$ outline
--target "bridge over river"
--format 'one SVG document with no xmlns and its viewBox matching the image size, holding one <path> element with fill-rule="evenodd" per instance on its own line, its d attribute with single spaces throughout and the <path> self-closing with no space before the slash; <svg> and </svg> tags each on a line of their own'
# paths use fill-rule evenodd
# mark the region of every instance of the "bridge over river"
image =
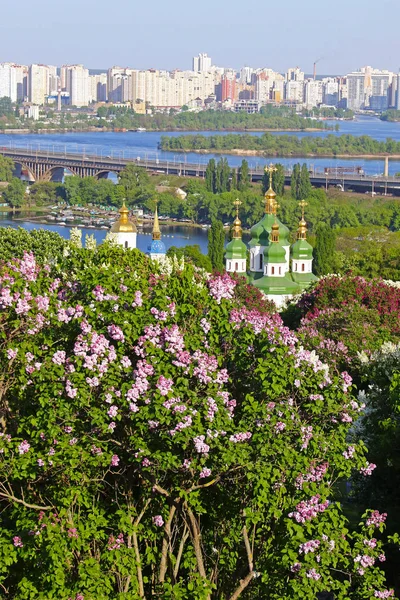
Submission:
<svg viewBox="0 0 400 600">
<path fill-rule="evenodd" d="M 17 175 L 26 174 L 30 182 L 43 181 L 57 181 L 61 182 L 66 170 L 72 174 L 81 177 L 92 176 L 98 178 L 107 178 L 110 173 L 118 174 L 129 164 L 140 166 L 152 173 L 204 178 L 206 166 L 202 164 L 188 163 L 184 160 L 158 160 L 125 158 L 123 153 L 119 157 L 51 151 L 29 150 L 0 147 L 0 154 L 12 159 L 17 167 Z M 335 169 L 330 169 L 328 173 L 313 171 L 310 175 L 310 180 L 313 186 L 326 188 L 335 186 L 347 191 L 400 195 L 400 177 L 386 176 L 370 176 L 359 174 L 342 174 L 339 167 L 335 173 Z M 253 182 L 261 181 L 263 174 L 262 166 L 250 170 L 250 177 Z M 285 183 L 290 184 L 291 171 L 285 171 Z"/>
</svg>

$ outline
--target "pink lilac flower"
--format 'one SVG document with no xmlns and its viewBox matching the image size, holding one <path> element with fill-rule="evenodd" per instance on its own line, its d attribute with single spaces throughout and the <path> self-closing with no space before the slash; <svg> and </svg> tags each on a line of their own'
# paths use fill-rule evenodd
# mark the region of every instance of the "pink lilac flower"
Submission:
<svg viewBox="0 0 400 600">
<path fill-rule="evenodd" d="M 113 324 L 107 327 L 108 334 L 109 334 L 111 338 L 117 341 L 125 342 L 124 341 L 124 335 L 121 328 Z"/>
<path fill-rule="evenodd" d="M 101 455 L 102 453 L 102 449 L 93 445 L 92 445 L 91 449 L 91 453 L 94 455 Z"/>
<path fill-rule="evenodd" d="M 343 391 L 346 393 L 348 389 L 352 384 L 352 377 L 345 371 L 341 373 L 341 377 L 343 380 Z"/>
<path fill-rule="evenodd" d="M 373 538 L 369 540 L 366 539 L 363 541 L 364 545 L 370 548 L 375 548 L 377 544 L 377 540 L 374 538 Z"/>
<path fill-rule="evenodd" d="M 162 376 L 160 376 L 156 385 L 157 388 L 162 396 L 166 396 L 171 390 L 173 385 L 173 381 L 172 379 L 168 379 Z"/>
<path fill-rule="evenodd" d="M 14 536 L 13 539 L 13 545 L 16 547 L 23 547 L 23 545 L 21 537 L 18 536 Z"/>
<path fill-rule="evenodd" d="M 76 528 L 69 528 L 68 531 L 68 537 L 71 538 L 78 538 L 79 536 L 78 532 Z"/>
<path fill-rule="evenodd" d="M 299 379 L 296 379 L 294 382 L 295 387 L 299 388 L 301 385 L 301 383 Z"/>
<path fill-rule="evenodd" d="M 386 599 L 394 596 L 394 590 L 392 589 L 389 590 L 377 591 L 374 592 L 374 597 L 377 598 L 382 599 Z"/>
<path fill-rule="evenodd" d="M 12 360 L 17 356 L 18 350 L 9 348 L 7 351 L 7 358 L 10 360 Z"/>
<path fill-rule="evenodd" d="M 304 523 L 316 517 L 319 513 L 323 512 L 328 508 L 329 504 L 328 500 L 320 503 L 320 496 L 315 494 L 310 500 L 301 502 L 296 506 L 296 510 L 288 515 L 290 518 L 294 518 L 298 523 Z"/>
<path fill-rule="evenodd" d="M 354 456 L 356 449 L 354 446 L 350 445 L 343 453 L 344 458 L 347 460 L 351 459 Z"/>
<path fill-rule="evenodd" d="M 148 458 L 144 458 L 142 461 L 142 466 L 147 467 L 151 465 L 151 463 L 149 459 Z"/>
<path fill-rule="evenodd" d="M 312 438 L 313 428 L 312 426 L 305 426 L 301 427 L 301 436 L 302 442 L 301 449 L 307 449 L 310 439 Z"/>
<path fill-rule="evenodd" d="M 161 515 L 157 515 L 152 517 L 153 524 L 157 526 L 158 527 L 162 527 L 164 523 L 164 521 Z"/>
<path fill-rule="evenodd" d="M 321 576 L 313 567 L 311 570 L 307 571 L 306 576 L 314 580 L 318 580 L 322 577 Z"/>
<path fill-rule="evenodd" d="M 211 447 L 204 442 L 206 436 L 202 435 L 194 438 L 193 440 L 195 447 L 196 450 L 199 454 L 204 453 L 202 454 L 207 454 Z"/>
<path fill-rule="evenodd" d="M 236 286 L 236 282 L 226 273 L 222 276 L 212 277 L 207 282 L 209 290 L 211 296 L 216 300 L 217 304 L 220 304 L 222 299 L 226 299 L 229 300 L 233 298 L 233 293 Z"/>
<path fill-rule="evenodd" d="M 380 562 L 384 562 L 386 561 L 386 557 L 384 553 L 383 553 L 379 555 L 378 558 Z"/>
<path fill-rule="evenodd" d="M 66 352 L 64 351 L 58 351 L 53 354 L 52 361 L 54 364 L 61 365 L 65 363 L 66 359 Z"/>
<path fill-rule="evenodd" d="M 230 436 L 229 441 L 233 442 L 234 443 L 238 443 L 247 441 L 252 438 L 252 433 L 250 432 L 240 432 L 242 433 L 237 433 Z"/>
<path fill-rule="evenodd" d="M 112 432 L 113 432 L 116 426 L 116 423 L 115 422 L 111 422 L 108 426 L 108 430 Z"/>
<path fill-rule="evenodd" d="M 291 565 L 290 569 L 292 573 L 297 573 L 301 570 L 302 564 L 297 562 L 292 565 Z"/>
<path fill-rule="evenodd" d="M 30 448 L 30 444 L 25 440 L 24 441 L 20 443 L 18 447 L 18 451 L 20 455 L 24 454 L 28 452 Z"/>
<path fill-rule="evenodd" d="M 118 407 L 115 405 L 111 405 L 107 412 L 108 416 L 111 417 L 116 417 L 118 413 Z"/>
<path fill-rule="evenodd" d="M 200 320 L 200 325 L 206 335 L 210 330 L 211 328 L 211 324 L 207 321 L 208 320 L 204 318 Z"/>
<path fill-rule="evenodd" d="M 313 552 L 317 551 L 320 545 L 320 541 L 318 540 L 310 540 L 310 541 L 300 544 L 299 549 L 299 553 L 302 554 L 315 553 Z"/>
<path fill-rule="evenodd" d="M 367 466 L 360 469 L 360 473 L 365 476 L 369 476 L 372 475 L 373 470 L 376 468 L 376 464 L 372 463 L 367 463 Z"/>
<path fill-rule="evenodd" d="M 132 303 L 132 307 L 141 307 L 143 303 L 143 301 L 142 296 L 143 296 L 141 291 L 136 291 L 135 294 L 134 300 Z"/>
<path fill-rule="evenodd" d="M 69 440 L 69 445 L 72 446 L 76 444 L 78 440 L 76 439 L 78 438 L 71 438 L 70 442 Z"/>
<path fill-rule="evenodd" d="M 121 360 L 121 363 L 124 368 L 129 368 L 132 364 L 131 360 L 127 356 L 123 356 Z"/>
<path fill-rule="evenodd" d="M 116 550 L 120 549 L 122 545 L 126 544 L 125 543 L 124 538 L 122 533 L 120 533 L 116 539 L 111 534 L 108 540 L 108 549 L 109 551 Z"/>
<path fill-rule="evenodd" d="M 182 419 L 182 421 L 178 422 L 176 426 L 173 429 L 169 430 L 170 435 L 173 436 L 179 431 L 181 431 L 186 428 L 190 427 L 192 424 L 192 417 L 189 415 L 185 415 Z"/>
<path fill-rule="evenodd" d="M 286 424 L 284 422 L 278 421 L 275 426 L 275 431 L 276 433 L 280 433 L 284 431 L 286 427 Z"/>
<path fill-rule="evenodd" d="M 37 461 L 38 465 L 39 466 L 41 467 L 45 465 L 44 461 L 42 459 L 38 459 Z"/>
<path fill-rule="evenodd" d="M 211 474 L 211 469 L 204 467 L 200 473 L 199 477 L 202 478 L 206 478 L 210 476 Z"/>
<path fill-rule="evenodd" d="M 376 510 L 371 513 L 371 514 L 366 521 L 366 525 L 368 526 L 372 526 L 379 527 L 379 525 L 384 523 L 385 522 L 387 517 L 387 513 L 378 513 L 380 512 Z"/>
<path fill-rule="evenodd" d="M 186 468 L 186 470 L 190 468 L 191 462 L 189 459 L 186 459 L 184 460 L 182 465 L 185 470 Z"/>
<path fill-rule="evenodd" d="M 360 563 L 361 567 L 364 569 L 368 567 L 373 566 L 375 562 L 374 558 L 368 555 L 359 555 L 355 557 L 354 562 L 356 563 Z"/>
<path fill-rule="evenodd" d="M 299 475 L 296 479 L 296 485 L 297 489 L 301 489 L 305 482 L 316 482 L 322 480 L 329 466 L 327 462 L 315 467 L 313 465 L 305 475 Z"/>
<path fill-rule="evenodd" d="M 114 467 L 119 465 L 120 460 L 119 456 L 114 454 L 111 459 L 111 466 L 115 466 Z"/>
</svg>

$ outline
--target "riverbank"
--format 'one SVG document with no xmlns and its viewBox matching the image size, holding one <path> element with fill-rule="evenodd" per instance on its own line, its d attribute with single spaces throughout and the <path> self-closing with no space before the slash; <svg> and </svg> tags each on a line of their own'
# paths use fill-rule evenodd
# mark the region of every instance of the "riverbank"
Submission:
<svg viewBox="0 0 400 600">
<path fill-rule="evenodd" d="M 75 133 L 79 134 L 84 133 L 139 133 L 136 129 L 101 128 L 96 127 L 78 128 L 72 128 L 68 129 L 46 128 L 36 130 L 26 129 L 4 129 L 0 130 L 0 135 L 5 135 L 9 134 L 16 135 L 37 135 L 66 134 Z M 270 132 L 284 131 L 290 133 L 334 131 L 332 127 L 320 128 L 298 128 L 284 129 L 280 128 L 231 128 L 221 129 L 204 129 L 198 130 L 199 134 L 204 131 L 206 132 L 225 133 L 247 133 Z M 151 128 L 144 132 L 142 130 L 140 133 L 170 133 L 183 132 L 192 133 L 197 131 L 192 128 Z"/>
<path fill-rule="evenodd" d="M 400 159 L 400 154 L 353 154 L 315 153 L 269 153 L 267 151 L 236 149 L 227 150 L 225 149 L 218 150 L 214 148 L 210 149 L 178 149 L 174 148 L 173 153 L 192 153 L 208 155 L 209 154 L 216 154 L 240 156 L 258 156 L 268 158 L 291 158 L 295 159 L 306 158 L 342 158 L 377 159 L 383 159 L 387 157 L 398 160 Z"/>
</svg>

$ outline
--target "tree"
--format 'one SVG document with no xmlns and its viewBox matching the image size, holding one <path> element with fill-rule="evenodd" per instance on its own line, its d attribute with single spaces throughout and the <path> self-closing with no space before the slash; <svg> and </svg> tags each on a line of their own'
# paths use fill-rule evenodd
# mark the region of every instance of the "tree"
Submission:
<svg viewBox="0 0 400 600">
<path fill-rule="evenodd" d="M 247 189 L 250 185 L 250 176 L 248 162 L 244 159 L 243 158 L 240 168 L 239 166 L 238 181 L 238 189 L 239 191 L 243 191 Z"/>
<path fill-rule="evenodd" d="M 229 185 L 230 174 L 230 170 L 229 165 L 227 159 L 221 158 L 218 162 L 216 166 L 215 187 L 214 193 L 222 193 L 228 191 Z"/>
<path fill-rule="evenodd" d="M 294 199 L 300 200 L 302 199 L 300 193 L 301 175 L 300 164 L 296 163 L 293 167 L 291 179 L 291 194 Z"/>
<path fill-rule="evenodd" d="M 12 208 L 18 208 L 22 206 L 24 200 L 26 185 L 23 181 L 18 178 L 13 178 L 9 184 L 8 187 L 4 189 L 3 194 L 4 199 L 9 203 Z"/>
<path fill-rule="evenodd" d="M 238 189 L 238 174 L 236 169 L 234 167 L 231 172 L 230 180 L 229 185 L 229 191 L 232 191 Z"/>
<path fill-rule="evenodd" d="M 15 167 L 14 163 L 10 158 L 0 155 L 0 181 L 6 182 L 10 182 L 12 180 Z"/>
<path fill-rule="evenodd" d="M 228 275 L 206 277 L 191 266 L 175 265 L 172 259 L 151 267 L 144 254 L 106 245 L 93 251 L 71 248 L 57 269 L 38 265 L 33 254 L 5 265 L 0 274 L 3 281 L 0 348 L 2 429 L 0 439 L 0 584 L 10 598 L 74 600 L 124 600 L 157 599 L 229 600 L 244 599 L 295 600 L 320 597 L 328 589 L 335 597 L 368 600 L 391 596 L 377 558 L 383 556 L 383 533 L 386 515 L 368 511 L 353 534 L 333 494 L 332 482 L 369 468 L 364 445 L 346 441 L 358 406 L 348 374 L 331 371 L 315 355 L 308 356 L 300 342 L 283 325 L 279 316 L 249 310 L 236 298 L 236 282 Z"/>
<path fill-rule="evenodd" d="M 303 163 L 300 173 L 300 179 L 298 189 L 298 199 L 300 200 L 308 198 L 311 192 L 312 188 L 310 181 L 309 171 L 306 163 Z"/>
<path fill-rule="evenodd" d="M 212 272 L 212 267 L 211 263 L 210 258 L 202 253 L 199 245 L 195 244 L 196 245 L 189 245 L 181 247 L 171 246 L 167 251 L 167 256 L 171 257 L 175 256 L 179 259 L 183 256 L 187 262 L 189 262 L 200 268 L 204 269 L 208 272 Z"/>
<path fill-rule="evenodd" d="M 206 188 L 209 192 L 216 193 L 216 166 L 215 159 L 210 159 L 207 165 L 205 174 Z"/>
<path fill-rule="evenodd" d="M 147 200 L 153 196 L 155 192 L 154 185 L 151 183 L 150 178 L 145 168 L 137 166 L 129 163 L 121 172 L 119 176 L 119 182 L 125 189 L 125 196 L 128 204 L 142 204 Z"/>
<path fill-rule="evenodd" d="M 314 255 L 314 262 L 313 264 L 315 273 L 319 276 L 334 273 L 335 259 L 336 259 L 335 254 L 336 236 L 334 231 L 329 226 L 324 223 L 320 223 L 316 229 L 316 242 L 313 255 Z"/>
<path fill-rule="evenodd" d="M 272 174 L 272 187 L 276 194 L 281 197 L 284 195 L 285 176 L 285 172 L 284 167 L 281 163 L 275 163 L 276 170 Z M 269 188 L 270 184 L 270 177 L 268 172 L 264 172 L 262 180 L 262 193 L 265 194 Z"/>
<path fill-rule="evenodd" d="M 214 219 L 208 232 L 208 256 L 211 262 L 212 268 L 218 271 L 224 271 L 224 251 L 225 233 L 222 222 Z"/>
<path fill-rule="evenodd" d="M 10 227 L 0 227 L 0 254 L 1 260 L 6 261 L 18 258 L 22 259 L 25 253 L 34 252 L 37 262 L 42 263 L 47 261 L 54 262 L 61 260 L 67 241 L 58 234 L 58 233 L 41 229 L 29 231 L 22 228 L 15 229 Z"/>
</svg>

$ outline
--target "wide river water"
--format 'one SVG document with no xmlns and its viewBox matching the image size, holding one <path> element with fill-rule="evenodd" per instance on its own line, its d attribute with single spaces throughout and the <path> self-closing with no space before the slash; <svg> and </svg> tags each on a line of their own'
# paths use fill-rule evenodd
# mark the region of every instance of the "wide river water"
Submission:
<svg viewBox="0 0 400 600">
<path fill-rule="evenodd" d="M 165 152 L 157 149 L 162 135 L 174 136 L 194 134 L 211 135 L 225 135 L 232 132 L 152 132 L 128 132 L 124 133 L 104 132 L 65 133 L 49 134 L 0 134 L 0 147 L 20 147 L 25 149 L 83 153 L 88 156 L 92 155 L 137 158 L 143 161 L 147 159 L 161 159 L 179 163 L 206 164 L 211 157 L 225 156 L 231 166 L 239 165 L 243 157 L 238 155 L 183 153 Z M 381 141 L 391 138 L 400 142 L 400 123 L 381 122 L 378 118 L 361 116 L 352 121 L 326 121 L 332 125 L 339 125 L 339 131 L 300 132 L 274 131 L 272 135 L 293 135 L 298 137 L 311 136 L 324 137 L 329 134 L 336 135 L 350 134 L 356 136 L 367 135 Z M 335 167 L 341 165 L 362 166 L 368 175 L 383 173 L 383 159 L 376 160 L 321 158 L 280 158 L 274 160 L 283 164 L 289 168 L 296 162 L 307 162 L 310 168 Z M 269 160 L 261 157 L 246 157 L 251 167 L 262 167 Z M 400 161 L 392 160 L 389 164 L 390 175 L 400 171 Z M 260 136 L 263 132 L 248 132 L 252 135 Z"/>
<path fill-rule="evenodd" d="M 0 147 L 18 147 L 30 150 L 39 150 L 83 153 L 88 156 L 97 155 L 139 159 L 144 162 L 148 159 L 160 159 L 178 163 L 189 163 L 206 164 L 210 158 L 226 157 L 231 166 L 238 166 L 244 157 L 238 155 L 183 153 L 164 152 L 157 149 L 162 135 L 176 136 L 194 133 L 206 135 L 225 135 L 231 132 L 152 132 L 128 132 L 124 133 L 102 132 L 67 133 L 47 134 L 0 134 Z M 356 136 L 367 135 L 381 141 L 391 138 L 400 142 L 400 123 L 392 123 L 384 122 L 376 118 L 361 116 L 352 121 L 338 121 L 326 122 L 334 125 L 339 124 L 339 131 L 297 132 L 273 131 L 272 135 L 294 135 L 298 137 L 311 136 L 323 137 L 329 134 L 336 135 L 348 134 Z M 383 160 L 373 159 L 369 160 L 357 159 L 314 158 L 300 159 L 280 158 L 273 160 L 284 164 L 288 169 L 298 162 L 306 162 L 310 168 L 321 169 L 325 167 L 348 166 L 362 166 L 365 172 L 371 175 L 383 173 Z M 167 248 L 173 245 L 180 246 L 191 244 L 198 244 L 204 253 L 207 249 L 207 231 L 195 228 L 176 226 L 163 228 L 163 240 Z M 0 226 L 22 227 L 26 229 L 43 228 L 57 232 L 64 237 L 69 237 L 70 227 L 34 223 L 24 219 L 24 214 L 16 215 L 18 220 L 11 219 L 9 215 L 0 214 Z M 137 244 L 139 249 L 146 252 L 151 240 L 150 232 L 145 229 L 138 234 Z M 104 238 L 107 231 L 98 229 L 82 229 L 83 238 L 86 234 L 94 235 L 99 244 Z M 270 160 L 258 157 L 246 157 L 251 168 L 261 167 Z M 389 164 L 389 174 L 400 172 L 400 160 L 391 160 Z M 260 136 L 263 132 L 250 132 L 251 135 Z"/>
</svg>

